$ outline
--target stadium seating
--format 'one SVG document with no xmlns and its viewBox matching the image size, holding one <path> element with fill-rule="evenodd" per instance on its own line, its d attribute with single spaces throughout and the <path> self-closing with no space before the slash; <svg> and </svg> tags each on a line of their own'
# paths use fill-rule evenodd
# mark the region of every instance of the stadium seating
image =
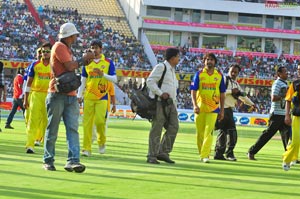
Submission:
<svg viewBox="0 0 300 199">
<path fill-rule="evenodd" d="M 87 48 L 91 39 L 98 38 L 102 40 L 104 44 L 104 54 L 113 59 L 117 68 L 137 70 L 151 70 L 151 66 L 148 61 L 142 47 L 136 38 L 134 38 L 124 15 L 117 1 L 104 0 L 95 2 L 90 0 L 82 1 L 76 1 L 72 0 L 68 1 L 67 6 L 65 1 L 51 1 L 51 6 L 46 6 L 50 1 L 44 0 L 33 0 L 34 3 L 43 21 L 48 28 L 48 31 L 40 29 L 30 15 L 22 1 L 10 1 L 2 3 L 3 12 L 0 21 L 0 38 L 2 45 L 0 48 L 0 58 L 31 61 L 34 57 L 35 50 L 40 43 L 48 40 L 49 36 L 56 37 L 60 25 L 68 21 L 72 21 L 80 29 L 81 35 L 75 47 L 75 55 L 80 56 L 83 50 Z M 229 65 L 236 62 L 243 66 L 239 77 L 252 77 L 262 79 L 274 79 L 276 76 L 276 68 L 281 65 L 288 67 L 290 78 L 292 79 L 297 76 L 296 68 L 299 62 L 299 56 L 293 56 L 284 54 L 279 57 L 263 53 L 236 51 L 220 49 L 190 48 L 180 47 L 181 57 L 180 63 L 176 68 L 177 72 L 182 73 L 189 73 L 193 74 L 203 66 L 202 59 L 205 52 L 214 52 L 218 57 L 218 67 L 223 73 L 227 73 Z M 191 108 L 190 94 L 188 84 L 179 90 L 181 91 L 178 97 L 178 108 Z M 258 91 L 256 95 L 251 95 L 252 100 L 259 104 L 257 112 L 262 113 L 267 113 L 269 105 L 263 101 L 270 101 L 266 96 L 262 95 L 263 91 Z M 105 3 L 107 10 L 119 9 L 119 11 L 115 10 L 112 17 L 106 12 L 95 13 L 82 9 L 85 7 L 94 7 L 99 6 L 99 2 Z M 152 46 L 158 62 L 163 61 L 165 49 L 171 46 L 161 45 Z M 127 86 L 124 84 L 119 86 L 128 93 L 140 86 Z M 248 111 L 242 104 L 237 110 L 241 112 Z M 41 4 L 43 9 L 39 10 Z M 11 38 L 11 34 L 16 34 L 12 37 Z"/>
<path fill-rule="evenodd" d="M 63 8 L 75 8 L 79 11 L 77 12 L 79 13 L 87 15 L 105 16 L 112 17 L 119 17 L 124 18 L 125 16 L 122 10 L 122 9 L 118 3 L 117 0 L 100 0 L 102 1 L 88 0 L 81 1 L 75 0 L 70 0 L 66 1 L 58 0 L 31 0 L 37 9 L 40 5 L 42 6 L 51 5 L 51 7 L 58 8 L 58 9 Z"/>
</svg>

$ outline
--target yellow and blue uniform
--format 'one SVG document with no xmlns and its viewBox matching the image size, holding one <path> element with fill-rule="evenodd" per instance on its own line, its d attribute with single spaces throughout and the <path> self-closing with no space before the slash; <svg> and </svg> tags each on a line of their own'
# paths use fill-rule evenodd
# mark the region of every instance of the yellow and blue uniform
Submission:
<svg viewBox="0 0 300 199">
<path fill-rule="evenodd" d="M 44 65 L 42 61 L 37 61 L 35 64 L 31 65 L 28 71 L 28 77 L 34 78 L 32 82 L 31 87 L 30 97 L 28 110 L 29 112 L 27 125 L 26 129 L 28 137 L 27 140 L 26 148 L 34 148 L 34 140 L 42 140 L 44 136 L 47 123 L 47 115 L 45 101 L 49 84 L 51 73 L 50 64 Z"/>
<path fill-rule="evenodd" d="M 190 89 L 196 91 L 196 102 L 200 109 L 200 113 L 195 115 L 195 120 L 197 136 L 197 144 L 199 153 L 201 158 L 208 158 L 209 156 L 213 139 L 213 131 L 217 117 L 217 116 L 220 111 L 219 105 L 220 101 L 220 94 L 226 92 L 226 86 L 222 74 L 215 69 L 212 75 L 208 74 L 205 68 L 202 70 L 197 72 L 194 77 L 191 83 Z"/>
<path fill-rule="evenodd" d="M 31 63 L 25 70 L 23 78 L 24 82 L 23 91 L 23 93 L 24 95 L 26 84 L 27 86 L 26 81 L 27 83 L 29 68 L 31 68 L 33 64 L 34 65 L 39 61 L 35 61 Z M 25 124 L 27 125 L 29 116 L 30 113 L 28 109 L 25 109 L 24 116 L 25 120 Z M 28 98 L 28 102 L 30 102 L 30 93 L 32 92 L 29 92 Z"/>
<path fill-rule="evenodd" d="M 108 111 L 107 106 L 108 108 L 109 87 L 111 83 L 105 77 L 101 76 L 94 72 L 94 69 L 99 69 L 103 71 L 103 73 L 110 75 L 116 75 L 115 67 L 113 62 L 109 59 L 105 58 L 102 54 L 98 62 L 93 61 L 88 65 L 83 67 L 82 72 L 82 76 L 86 78 L 86 89 L 84 95 L 83 125 L 84 134 L 83 143 L 83 151 L 91 152 L 92 134 L 93 124 L 95 124 L 98 134 L 98 145 L 100 146 L 105 144 L 106 140 L 105 132 L 106 122 Z"/>
<path fill-rule="evenodd" d="M 298 158 L 299 149 L 300 145 L 300 116 L 293 116 L 292 114 L 292 140 L 287 147 L 286 150 L 283 155 L 283 162 L 287 163 L 291 163 L 293 161 L 297 160 Z M 289 88 L 286 94 L 285 100 L 291 102 L 291 111 L 295 104 L 299 106 L 300 100 L 298 97 L 298 92 L 300 92 L 300 90 L 296 91 L 294 89 L 294 81 L 289 87 Z"/>
</svg>

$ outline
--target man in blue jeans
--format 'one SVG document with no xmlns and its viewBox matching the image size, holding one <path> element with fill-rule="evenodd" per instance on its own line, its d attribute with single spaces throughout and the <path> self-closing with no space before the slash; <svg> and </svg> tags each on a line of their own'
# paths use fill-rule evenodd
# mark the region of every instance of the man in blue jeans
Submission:
<svg viewBox="0 0 300 199">
<path fill-rule="evenodd" d="M 52 70 L 52 76 L 49 85 L 48 94 L 46 100 L 46 106 L 48 118 L 48 122 L 45 135 L 44 156 L 44 164 L 43 166 L 45 170 L 53 171 L 57 170 L 54 165 L 55 148 L 60 120 L 63 118 L 66 130 L 66 134 L 68 149 L 68 156 L 66 165 L 64 167 L 65 170 L 70 172 L 74 171 L 80 173 L 85 172 L 85 166 L 79 162 L 80 149 L 78 128 L 79 124 L 78 120 L 79 116 L 79 104 L 77 99 L 76 90 L 74 90 L 68 93 L 61 93 L 56 90 L 55 85 L 56 81 L 55 78 L 65 72 L 73 71 L 79 67 L 82 63 L 82 62 L 86 64 L 87 60 L 94 59 L 94 53 L 88 53 L 79 61 L 73 61 L 73 57 L 71 49 L 71 46 L 77 39 L 78 32 L 74 24 L 70 23 L 65 23 L 60 27 L 59 36 L 60 40 L 53 45 L 50 58 L 50 66 Z"/>
</svg>

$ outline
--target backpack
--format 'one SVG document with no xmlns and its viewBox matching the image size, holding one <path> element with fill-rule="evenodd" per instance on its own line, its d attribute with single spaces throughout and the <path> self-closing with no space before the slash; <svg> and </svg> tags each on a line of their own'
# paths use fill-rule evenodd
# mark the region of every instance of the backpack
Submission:
<svg viewBox="0 0 300 199">
<path fill-rule="evenodd" d="M 130 97 L 131 101 L 131 104 L 130 104 L 132 112 L 135 113 L 141 117 L 142 118 L 148 119 L 151 122 L 153 118 L 156 113 L 156 104 L 158 96 L 156 94 L 154 99 L 150 98 L 149 93 L 149 89 L 145 83 L 142 89 L 137 90 L 133 90 Z M 161 88 L 162 83 L 166 72 L 166 67 L 164 64 L 164 70 L 162 75 L 158 83 L 158 87 Z"/>
</svg>

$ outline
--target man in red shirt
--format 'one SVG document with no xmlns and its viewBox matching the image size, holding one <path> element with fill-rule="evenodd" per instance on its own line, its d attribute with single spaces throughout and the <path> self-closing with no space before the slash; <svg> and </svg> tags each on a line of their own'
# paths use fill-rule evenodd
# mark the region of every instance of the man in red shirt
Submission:
<svg viewBox="0 0 300 199">
<path fill-rule="evenodd" d="M 24 70 L 23 68 L 19 68 L 18 70 L 18 74 L 17 75 L 14 79 L 14 89 L 13 100 L 13 104 L 12 109 L 7 119 L 5 127 L 7 129 L 15 129 L 10 125 L 16 112 L 18 107 L 20 107 L 24 113 L 23 101 L 22 100 L 23 97 L 22 92 L 23 81 Z"/>
</svg>

